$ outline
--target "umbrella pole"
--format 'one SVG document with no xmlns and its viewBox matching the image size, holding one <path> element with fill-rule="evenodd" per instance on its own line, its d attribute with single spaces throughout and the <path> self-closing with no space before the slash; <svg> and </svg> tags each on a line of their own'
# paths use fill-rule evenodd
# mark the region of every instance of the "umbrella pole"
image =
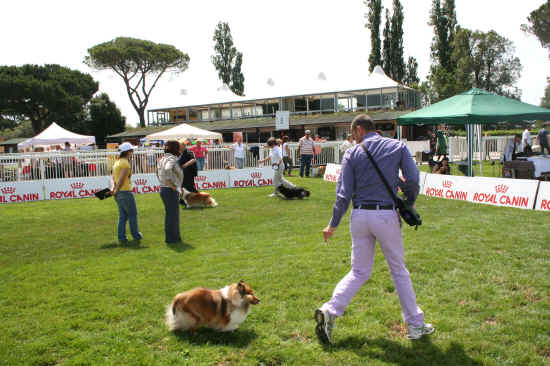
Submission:
<svg viewBox="0 0 550 366">
<path fill-rule="evenodd" d="M 469 124 L 466 125 L 467 132 L 468 152 L 468 168 L 467 173 L 468 171 L 468 175 L 470 178 L 473 174 L 472 166 L 473 152 L 473 142 L 474 144 L 473 137 L 473 125 Z"/>
<path fill-rule="evenodd" d="M 482 130 L 482 126 L 480 123 L 477 127 L 479 146 L 479 151 L 480 171 L 480 176 L 482 176 L 483 175 L 482 170 L 482 162 L 484 158 L 483 151 L 483 147 Z"/>
</svg>

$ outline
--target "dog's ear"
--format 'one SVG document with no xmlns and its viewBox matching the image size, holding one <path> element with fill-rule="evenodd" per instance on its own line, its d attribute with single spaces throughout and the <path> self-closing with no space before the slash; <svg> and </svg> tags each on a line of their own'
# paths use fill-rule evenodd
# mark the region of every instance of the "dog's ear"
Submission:
<svg viewBox="0 0 550 366">
<path fill-rule="evenodd" d="M 237 289 L 239 293 L 240 293 L 242 297 L 243 296 L 245 295 L 245 290 L 244 281 L 242 280 L 240 280 L 237 285 Z"/>
</svg>

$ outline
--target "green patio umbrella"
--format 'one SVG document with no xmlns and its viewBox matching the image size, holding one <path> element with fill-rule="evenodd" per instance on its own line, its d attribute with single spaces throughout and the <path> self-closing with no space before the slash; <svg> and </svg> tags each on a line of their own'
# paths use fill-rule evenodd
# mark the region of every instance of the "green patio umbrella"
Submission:
<svg viewBox="0 0 550 366">
<path fill-rule="evenodd" d="M 431 124 L 437 124 L 442 123 L 454 125 L 466 125 L 469 149 L 468 154 L 468 174 L 472 176 L 472 163 L 474 130 L 472 124 L 491 124 L 503 122 L 514 122 L 539 119 L 550 120 L 550 109 L 546 109 L 479 89 L 474 88 L 466 92 L 454 96 L 411 113 L 401 116 L 397 119 L 398 125 Z"/>
</svg>

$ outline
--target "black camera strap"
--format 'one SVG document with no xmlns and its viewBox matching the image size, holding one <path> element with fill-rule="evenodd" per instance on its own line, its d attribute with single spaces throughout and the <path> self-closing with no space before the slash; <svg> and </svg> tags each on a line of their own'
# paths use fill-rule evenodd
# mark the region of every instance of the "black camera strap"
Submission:
<svg viewBox="0 0 550 366">
<path fill-rule="evenodd" d="M 371 154 L 365 146 L 364 144 L 360 144 L 363 149 L 369 158 L 371 162 L 375 168 L 377 172 L 384 184 L 387 190 L 391 196 L 397 208 L 399 207 L 399 200 L 395 192 L 393 192 L 387 181 L 384 176 Z"/>
</svg>

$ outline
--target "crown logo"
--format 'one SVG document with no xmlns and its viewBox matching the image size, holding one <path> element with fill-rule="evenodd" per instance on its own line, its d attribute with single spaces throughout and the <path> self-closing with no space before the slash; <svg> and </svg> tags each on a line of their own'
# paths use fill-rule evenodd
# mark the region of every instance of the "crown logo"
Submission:
<svg viewBox="0 0 550 366">
<path fill-rule="evenodd" d="M 442 186 L 445 188 L 451 188 L 453 186 L 453 182 L 448 180 L 446 180 L 442 182 Z"/>
<path fill-rule="evenodd" d="M 5 187 L 1 189 L 2 193 L 5 194 L 14 194 L 16 192 L 16 188 L 14 187 Z"/>
<path fill-rule="evenodd" d="M 147 180 L 142 178 L 138 179 L 135 180 L 135 185 L 145 185 L 147 182 Z"/>
<path fill-rule="evenodd" d="M 260 178 L 262 177 L 262 173 L 260 172 L 253 172 L 249 175 L 253 178 Z"/>
<path fill-rule="evenodd" d="M 495 192 L 497 193 L 501 193 L 503 194 L 507 192 L 509 188 L 507 185 L 502 184 L 500 185 L 495 186 Z"/>
<path fill-rule="evenodd" d="M 76 189 L 80 189 L 84 187 L 84 183 L 80 182 L 70 183 L 71 188 Z"/>
<path fill-rule="evenodd" d="M 204 181 L 206 180 L 206 176 L 196 176 L 195 179 L 195 181 Z"/>
</svg>

